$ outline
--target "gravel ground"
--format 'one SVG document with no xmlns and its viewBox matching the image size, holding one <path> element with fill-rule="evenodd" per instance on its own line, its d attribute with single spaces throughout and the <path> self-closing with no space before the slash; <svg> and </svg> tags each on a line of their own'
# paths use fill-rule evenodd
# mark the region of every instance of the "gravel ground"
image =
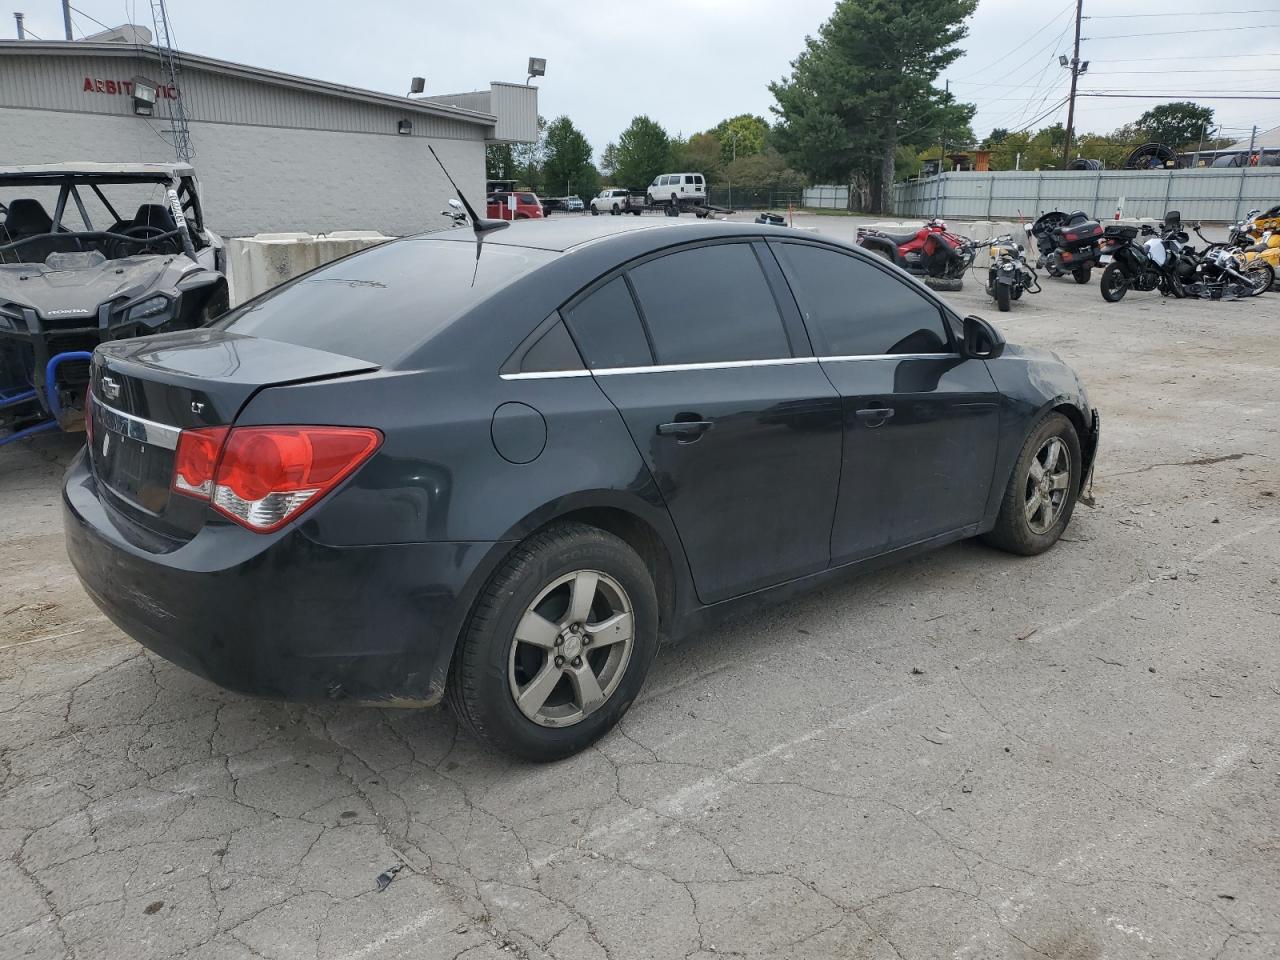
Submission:
<svg viewBox="0 0 1280 960">
<path fill-rule="evenodd" d="M 0 452 L 0 957 L 155 958 L 661 958 L 726 956 L 816 958 L 1273 958 L 1280 954 L 1280 545 L 1280 336 L 1280 295 L 1220 305 L 1133 295 L 1115 307 L 1069 281 L 1054 281 L 1001 317 L 973 282 L 954 301 L 998 320 L 1010 339 L 1057 350 L 1082 373 L 1104 418 L 1093 509 L 1079 508 L 1065 541 L 1042 557 L 1018 560 L 971 542 L 823 591 L 664 652 L 623 726 L 581 757 L 537 768 L 500 761 L 459 733 L 447 712 L 280 705 L 232 696 L 147 654 L 98 615 L 79 588 L 63 551 L 57 484 L 76 442 L 56 436 Z M 853 219 L 803 216 L 796 224 L 850 236 Z M 374 878 L 403 864 L 381 893 Z"/>
</svg>

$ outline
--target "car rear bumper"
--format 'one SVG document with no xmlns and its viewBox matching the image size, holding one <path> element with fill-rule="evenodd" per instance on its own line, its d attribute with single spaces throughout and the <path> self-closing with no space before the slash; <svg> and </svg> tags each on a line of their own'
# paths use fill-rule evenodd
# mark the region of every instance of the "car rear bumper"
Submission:
<svg viewBox="0 0 1280 960">
<path fill-rule="evenodd" d="M 440 701 L 451 655 L 474 589 L 496 551 L 493 543 L 419 543 L 335 547 L 314 542 L 295 526 L 275 535 L 257 535 L 230 523 L 209 524 L 194 539 L 166 553 L 144 548 L 138 531 L 97 496 L 95 482 L 82 452 L 73 463 L 64 482 L 64 523 L 69 556 L 89 596 L 119 628 L 158 655 L 225 688 L 246 694 L 292 700 L 345 699 L 414 707 Z"/>
</svg>

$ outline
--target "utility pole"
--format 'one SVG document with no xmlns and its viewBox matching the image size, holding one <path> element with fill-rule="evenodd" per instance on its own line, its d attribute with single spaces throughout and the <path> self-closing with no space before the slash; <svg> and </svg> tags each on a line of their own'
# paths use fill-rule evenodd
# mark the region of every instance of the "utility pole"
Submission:
<svg viewBox="0 0 1280 960">
<path fill-rule="evenodd" d="M 1077 83 L 1080 70 L 1080 49 L 1083 0 L 1076 0 L 1076 11 L 1073 56 L 1070 63 L 1071 77 L 1065 142 L 1063 160 L 1064 170 L 1071 159 L 1074 128 L 1074 112 L 1077 89 Z"/>
<path fill-rule="evenodd" d="M 62 0 L 62 5 L 65 33 L 65 38 L 68 42 L 73 40 L 72 24 L 70 4 L 69 0 Z"/>
</svg>

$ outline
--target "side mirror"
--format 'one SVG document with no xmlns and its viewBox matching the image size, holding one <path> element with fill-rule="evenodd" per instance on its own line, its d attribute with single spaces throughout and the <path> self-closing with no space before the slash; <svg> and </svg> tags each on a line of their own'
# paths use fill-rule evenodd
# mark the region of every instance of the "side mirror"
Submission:
<svg viewBox="0 0 1280 960">
<path fill-rule="evenodd" d="M 998 358 L 1003 352 L 1006 342 L 1002 335 L 986 320 L 973 314 L 963 319 L 963 334 L 962 355 L 967 359 L 978 359 L 989 360 Z"/>
</svg>

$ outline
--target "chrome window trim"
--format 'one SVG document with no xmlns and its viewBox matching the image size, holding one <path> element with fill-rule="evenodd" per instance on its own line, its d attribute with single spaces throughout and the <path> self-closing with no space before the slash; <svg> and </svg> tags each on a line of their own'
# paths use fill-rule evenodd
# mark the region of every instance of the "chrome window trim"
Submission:
<svg viewBox="0 0 1280 960">
<path fill-rule="evenodd" d="M 591 371 L 583 369 L 577 370 L 551 371 L 535 371 L 508 373 L 500 374 L 500 378 L 504 380 L 528 380 L 585 377 L 591 376 Z"/>
<path fill-rule="evenodd" d="M 957 353 L 904 353 L 902 354 L 856 355 L 826 356 L 817 358 L 822 362 L 833 362 L 879 360 L 930 359 L 958 359 L 961 355 Z"/>
<path fill-rule="evenodd" d="M 578 370 L 523 372 L 500 374 L 502 380 L 521 380 L 552 379 L 593 376 L 608 376 L 770 366 L 777 366 L 827 362 L 927 359 L 960 359 L 959 353 L 905 353 L 899 354 L 854 355 L 812 357 L 797 357 L 755 360 L 690 363 L 686 364 L 660 364 L 630 367 L 601 368 L 592 370 Z"/>
<path fill-rule="evenodd" d="M 124 412 L 110 406 L 91 394 L 92 401 L 100 410 L 100 421 L 103 427 L 128 438 L 170 450 L 176 450 L 181 429 Z"/>
</svg>

